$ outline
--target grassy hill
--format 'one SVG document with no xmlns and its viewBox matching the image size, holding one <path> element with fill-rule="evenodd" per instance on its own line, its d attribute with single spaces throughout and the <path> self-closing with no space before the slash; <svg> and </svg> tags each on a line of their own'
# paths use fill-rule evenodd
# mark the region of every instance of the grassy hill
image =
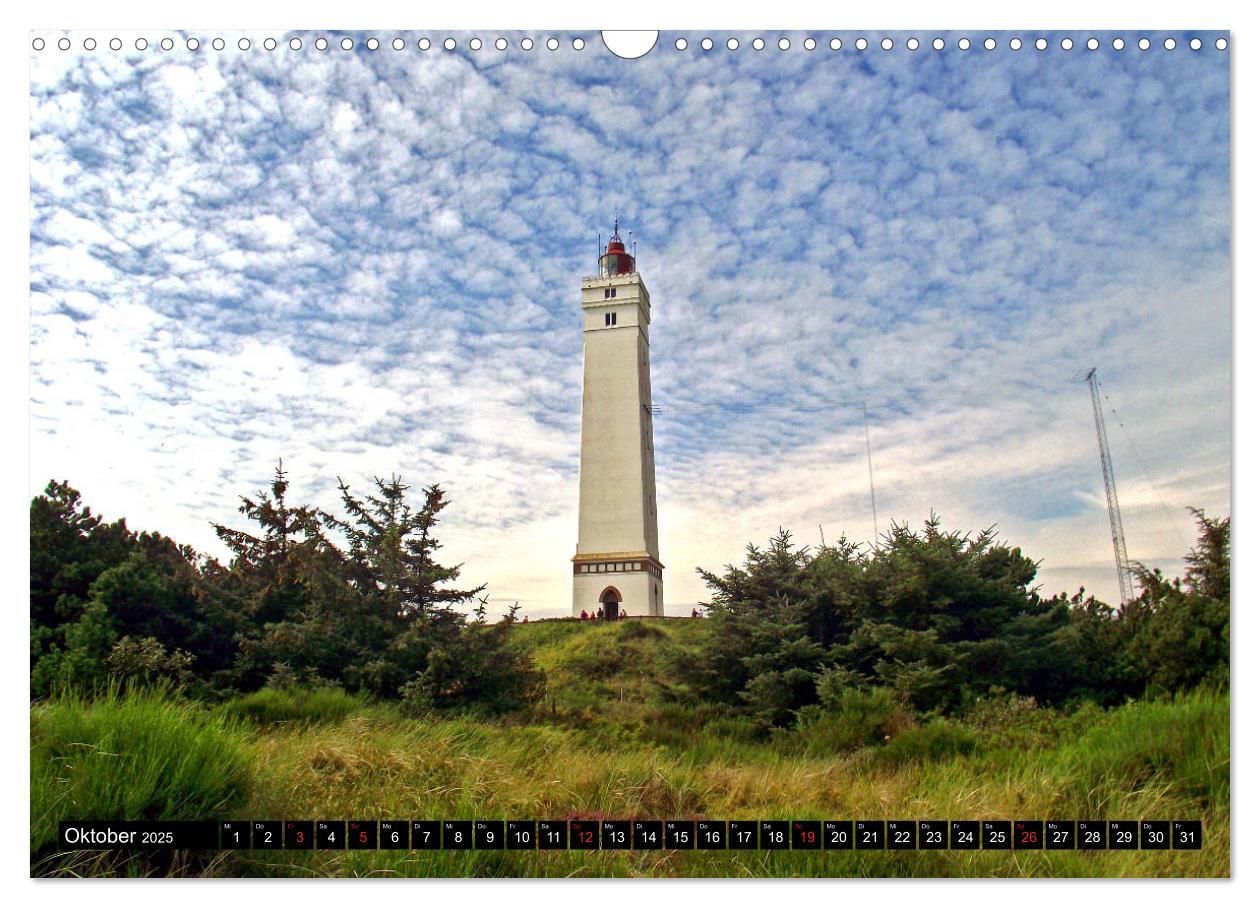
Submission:
<svg viewBox="0 0 1260 908">
<path fill-rule="evenodd" d="M 261 692 L 214 707 L 154 695 L 59 700 L 32 707 L 32 870 L 37 873 L 260 875 L 573 876 L 1223 876 L 1229 874 L 1229 696 L 1205 690 L 1164 702 L 1133 703 L 1107 712 L 1093 706 L 1065 714 L 1014 700 L 986 705 L 965 723 L 906 721 L 886 743 L 853 749 L 829 746 L 828 738 L 795 731 L 763 736 L 745 719 L 693 699 L 679 671 L 709 627 L 704 620 L 609 623 L 549 621 L 515 627 L 513 644 L 529 651 L 547 677 L 547 698 L 536 713 L 497 720 L 406 716 L 393 704 L 372 703 L 337 692 Z M 399 852 L 245 852 L 174 855 L 53 854 L 57 820 L 121 817 L 279 819 L 558 819 L 572 816 L 597 818 L 834 819 L 1203 819 L 1206 847 L 1198 852 Z"/>
<path fill-rule="evenodd" d="M 513 643 L 531 656 L 548 678 L 548 708 L 554 699 L 557 710 L 599 722 L 638 721 L 653 707 L 686 695 L 687 689 L 679 669 L 693 655 L 709 627 L 707 620 L 672 619 L 660 621 L 632 620 L 611 623 L 556 620 L 520 625 L 513 630 Z"/>
</svg>

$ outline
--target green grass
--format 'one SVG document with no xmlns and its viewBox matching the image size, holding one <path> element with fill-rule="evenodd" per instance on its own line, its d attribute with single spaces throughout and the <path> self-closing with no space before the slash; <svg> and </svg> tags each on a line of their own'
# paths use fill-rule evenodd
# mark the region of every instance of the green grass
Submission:
<svg viewBox="0 0 1260 908">
<path fill-rule="evenodd" d="M 221 708 L 225 715 L 263 725 L 272 725 L 284 723 L 325 723 L 343 720 L 350 714 L 364 710 L 368 705 L 367 700 L 347 693 L 339 688 L 323 687 L 314 689 L 267 688 L 235 698 L 225 703 Z"/>
<path fill-rule="evenodd" d="M 678 663 L 694 651 L 702 635 L 708 632 L 708 622 L 698 620 L 642 621 L 615 622 L 546 621 L 517 626 L 513 632 L 513 644 L 529 654 L 548 678 L 548 707 L 554 702 L 557 712 L 577 720 L 590 719 L 602 724 L 622 720 L 636 721 L 642 717 L 646 706 L 687 693 L 686 685 L 679 680 Z"/>
<path fill-rule="evenodd" d="M 138 697 L 95 704 L 66 700 L 33 708 L 32 811 L 44 817 L 41 835 L 55 834 L 55 816 L 85 818 L 131 817 L 134 804 L 163 815 L 255 819 L 565 818 L 872 819 L 1076 819 L 1080 818 L 1203 819 L 1206 847 L 1200 852 L 536 852 L 231 852 L 202 864 L 149 870 L 233 876 L 1220 876 L 1229 875 L 1229 696 L 1204 690 L 1169 701 L 1135 703 L 1107 712 L 1091 706 L 1068 714 L 1016 704 L 980 710 L 966 722 L 925 721 L 873 746 L 827 750 L 796 732 L 761 737 L 747 721 L 708 707 L 693 710 L 673 668 L 706 629 L 704 621 L 637 624 L 536 623 L 517 628 L 513 635 L 546 672 L 555 710 L 493 722 L 461 718 L 413 720 L 386 704 L 358 704 L 340 717 L 264 720 L 239 703 L 214 711 Z M 92 798 L 65 800 L 68 755 L 126 753 L 127 772 L 104 765 L 113 782 L 86 780 L 102 761 L 68 773 Z M 155 770 L 186 751 L 189 769 L 177 777 Z M 133 788 L 147 797 L 108 799 L 104 793 Z M 62 873 L 86 860 L 81 854 L 45 871 Z M 141 872 L 134 867 L 93 866 L 92 873 Z M 239 785 L 225 777 L 219 752 L 226 752 Z M 224 715 L 256 716 L 246 724 Z M 204 764 L 213 749 L 213 773 Z"/>
<path fill-rule="evenodd" d="M 201 707 L 159 691 L 122 693 L 115 688 L 91 701 L 71 694 L 31 707 L 31 848 L 33 869 L 44 863 L 65 869 L 103 856 L 78 854 L 68 861 L 53 855 L 59 821 L 123 818 L 138 820 L 210 819 L 243 808 L 254 771 L 253 753 L 246 735 L 232 722 Z"/>
</svg>

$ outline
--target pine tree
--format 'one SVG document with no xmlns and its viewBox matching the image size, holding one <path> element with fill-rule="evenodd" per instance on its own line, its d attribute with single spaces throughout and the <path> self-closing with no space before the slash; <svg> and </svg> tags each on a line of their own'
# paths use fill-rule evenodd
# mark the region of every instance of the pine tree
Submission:
<svg viewBox="0 0 1260 908">
<path fill-rule="evenodd" d="M 362 500 L 355 496 L 345 482 L 338 478 L 343 505 L 350 518 L 345 521 L 324 513 L 324 524 L 341 531 L 349 545 L 348 558 L 351 580 L 360 592 L 381 601 L 387 613 L 405 622 L 421 618 L 436 623 L 450 623 L 451 606 L 468 602 L 484 590 L 484 585 L 464 590 L 443 586 L 458 579 L 460 566 L 446 567 L 437 563 L 435 557 L 440 545 L 434 533 L 439 514 L 448 504 L 439 486 L 433 485 L 424 488 L 424 504 L 415 511 L 405 498 L 409 488 L 397 475 L 387 480 L 374 478 L 377 493 Z"/>
<path fill-rule="evenodd" d="M 319 509 L 305 505 L 293 506 L 289 500 L 289 484 L 282 460 L 277 463 L 270 489 L 242 497 L 239 511 L 259 527 L 254 533 L 214 523 L 215 532 L 234 555 L 225 575 L 211 564 L 202 576 L 208 581 L 208 597 L 219 615 L 236 615 L 238 656 L 233 684 L 248 690 L 262 685 L 280 661 L 300 664 L 313 676 L 336 680 L 353 656 L 339 628 L 330 626 L 329 616 L 337 611 L 331 606 L 345 586 L 340 577 L 341 555 L 323 534 Z"/>
<path fill-rule="evenodd" d="M 261 533 L 257 535 L 214 523 L 215 532 L 234 554 L 233 568 L 253 572 L 266 582 L 275 582 L 284 578 L 292 556 L 329 545 L 321 530 L 319 509 L 308 506 L 290 507 L 287 501 L 289 484 L 281 459 L 277 464 L 269 492 L 260 490 L 255 497 L 241 496 L 240 513 L 259 525 Z"/>
</svg>

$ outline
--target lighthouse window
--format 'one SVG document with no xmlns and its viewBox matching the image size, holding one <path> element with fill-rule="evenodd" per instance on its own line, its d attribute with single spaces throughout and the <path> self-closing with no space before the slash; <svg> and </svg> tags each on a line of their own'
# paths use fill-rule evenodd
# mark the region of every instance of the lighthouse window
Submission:
<svg viewBox="0 0 1260 908">
<path fill-rule="evenodd" d="M 605 313 L 605 322 L 606 326 L 616 326 L 616 313 Z"/>
</svg>

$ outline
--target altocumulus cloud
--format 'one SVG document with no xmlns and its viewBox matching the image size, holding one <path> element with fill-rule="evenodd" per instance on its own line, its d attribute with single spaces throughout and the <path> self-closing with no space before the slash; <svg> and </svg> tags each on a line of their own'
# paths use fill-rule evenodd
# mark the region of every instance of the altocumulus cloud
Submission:
<svg viewBox="0 0 1260 908">
<path fill-rule="evenodd" d="M 1111 432 L 1132 556 L 1174 570 L 1192 530 L 1185 505 L 1226 514 L 1230 495 L 1229 79 L 1227 55 L 1213 51 L 1090 52 L 1024 51 L 928 51 L 831 50 L 750 51 L 674 48 L 671 34 L 643 61 L 616 60 L 589 34 L 585 49 L 483 50 L 419 51 L 411 34 L 405 50 L 314 50 L 312 34 L 299 33 L 305 49 L 228 50 L 35 53 L 31 73 L 31 491 L 66 477 L 98 508 L 220 555 L 209 521 L 233 521 L 236 496 L 259 488 L 282 455 L 300 498 L 334 509 L 336 475 L 358 488 L 390 472 L 449 490 L 444 553 L 500 600 L 520 599 L 532 615 L 567 611 L 568 559 L 575 539 L 581 348 L 577 287 L 616 208 L 634 232 L 654 303 L 653 352 L 659 497 L 668 600 L 683 612 L 705 595 L 691 568 L 718 567 L 784 525 L 807 544 L 817 533 L 872 539 L 861 403 L 867 403 L 879 519 L 920 521 L 934 508 L 951 527 L 990 526 L 1041 559 L 1045 590 L 1089 588 L 1116 598 L 1088 396 L 1072 375 L 1096 363 L 1125 426 Z"/>
</svg>

